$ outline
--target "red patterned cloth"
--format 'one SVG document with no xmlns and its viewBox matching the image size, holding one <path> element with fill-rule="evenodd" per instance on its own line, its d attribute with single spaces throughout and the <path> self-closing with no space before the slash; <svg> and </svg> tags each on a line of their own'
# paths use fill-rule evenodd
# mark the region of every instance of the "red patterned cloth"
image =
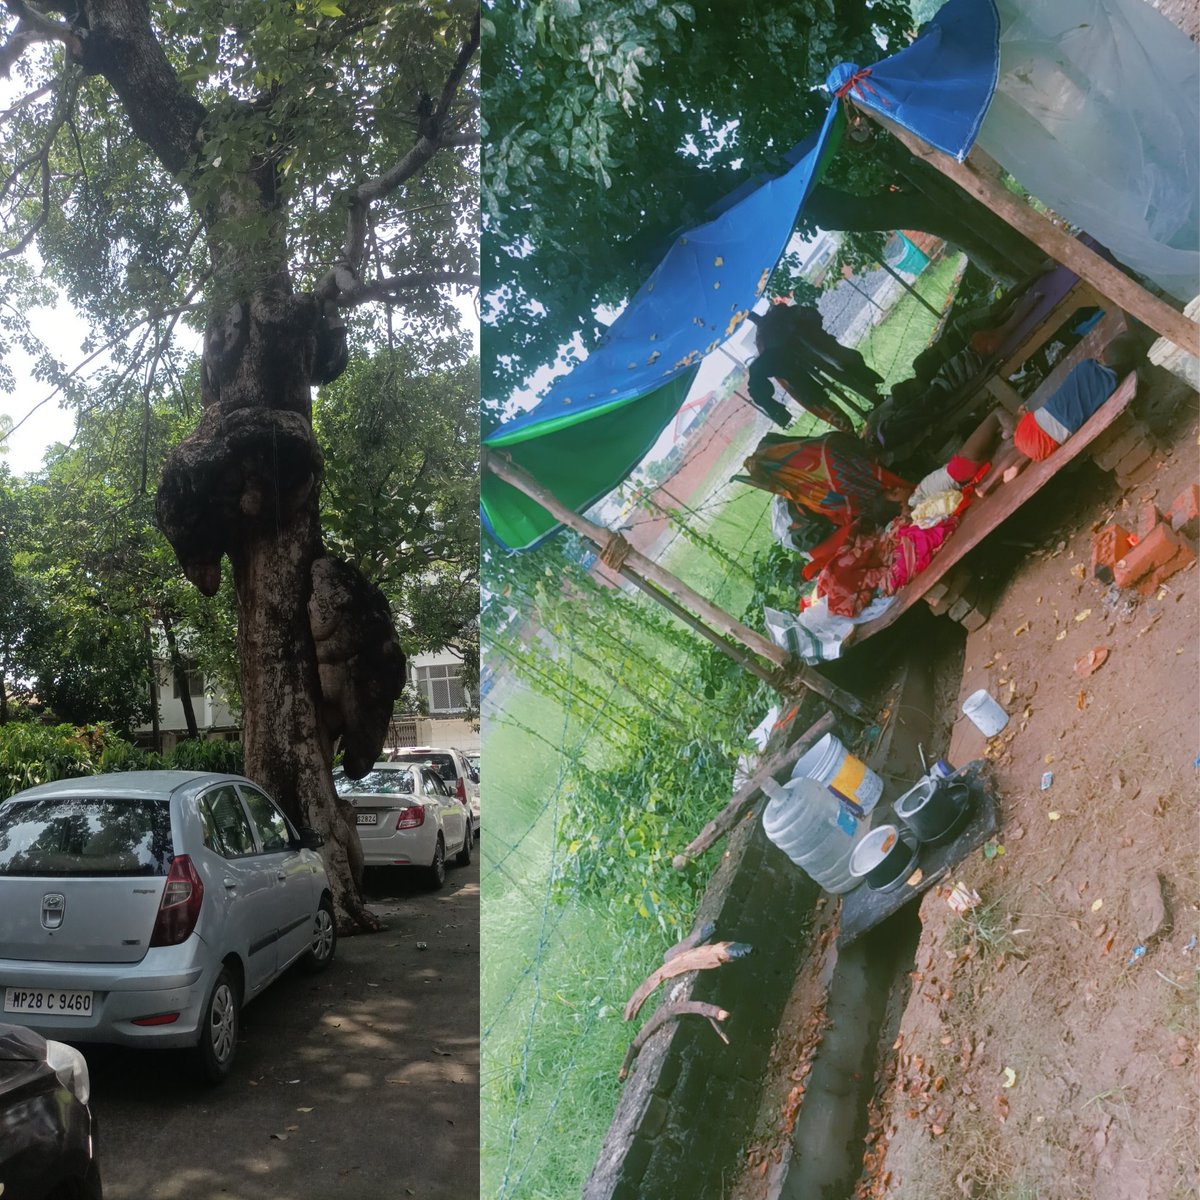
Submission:
<svg viewBox="0 0 1200 1200">
<path fill-rule="evenodd" d="M 767 436 L 745 462 L 745 468 L 751 482 L 764 489 L 786 497 L 794 503 L 826 517 L 839 526 L 851 525 L 888 491 L 911 491 L 911 484 L 871 460 L 858 440 L 850 435 L 834 433 L 815 438 L 799 439 Z"/>
<path fill-rule="evenodd" d="M 957 518 L 953 516 L 930 528 L 923 529 L 915 525 L 904 525 L 895 530 L 893 555 L 889 580 L 888 594 L 893 594 L 928 567 L 935 553 L 958 525 Z"/>
</svg>

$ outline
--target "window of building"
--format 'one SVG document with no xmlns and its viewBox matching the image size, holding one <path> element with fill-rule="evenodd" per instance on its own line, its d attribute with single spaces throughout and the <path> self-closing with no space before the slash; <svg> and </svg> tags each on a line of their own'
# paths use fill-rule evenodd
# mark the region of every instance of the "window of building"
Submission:
<svg viewBox="0 0 1200 1200">
<path fill-rule="evenodd" d="M 462 682 L 462 669 L 460 664 L 444 664 L 434 666 L 416 667 L 414 671 L 416 685 L 424 699 L 429 713 L 444 713 L 461 712 L 467 709 L 466 695 Z"/>
<path fill-rule="evenodd" d="M 186 675 L 189 695 L 194 699 L 203 698 L 205 694 L 204 679 L 202 672 L 193 666 L 187 670 Z M 175 699 L 179 699 L 181 695 L 178 678 L 171 672 L 172 684 L 172 694 Z"/>
</svg>

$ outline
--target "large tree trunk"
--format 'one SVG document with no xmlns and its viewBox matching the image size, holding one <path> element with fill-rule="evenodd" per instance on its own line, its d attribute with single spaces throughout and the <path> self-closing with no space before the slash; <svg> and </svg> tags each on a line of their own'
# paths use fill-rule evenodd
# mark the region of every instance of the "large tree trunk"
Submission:
<svg viewBox="0 0 1200 1200">
<path fill-rule="evenodd" d="M 958 202 L 950 195 L 935 196 L 913 187 L 861 197 L 818 183 L 805 205 L 804 215 L 824 230 L 854 232 L 912 229 L 941 237 L 959 247 L 987 274 L 1011 284 L 1031 274 L 1046 255 L 977 202 Z"/>
<path fill-rule="evenodd" d="M 247 775 L 266 788 L 297 825 L 313 828 L 326 839 L 323 854 L 342 927 L 379 928 L 379 923 L 360 898 L 361 854 L 351 806 L 337 797 L 331 777 L 332 754 L 340 738 L 350 776 L 366 772 L 382 747 L 394 702 L 404 683 L 403 661 L 385 599 L 351 567 L 328 558 L 323 550 L 317 501 L 322 458 L 311 429 L 311 385 L 323 379 L 320 307 L 312 297 L 262 292 L 210 327 L 203 354 L 204 410 L 197 431 L 171 452 L 158 491 L 159 524 L 172 542 L 186 575 L 206 595 L 219 588 L 221 554 L 230 557 L 237 592 Z"/>
</svg>

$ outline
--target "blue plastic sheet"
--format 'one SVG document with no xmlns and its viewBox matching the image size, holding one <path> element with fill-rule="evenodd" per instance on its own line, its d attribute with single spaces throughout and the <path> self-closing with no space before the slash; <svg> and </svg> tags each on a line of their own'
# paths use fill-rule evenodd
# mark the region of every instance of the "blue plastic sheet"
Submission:
<svg viewBox="0 0 1200 1200">
<path fill-rule="evenodd" d="M 865 70 L 849 63 L 833 70 L 827 82 L 835 97 L 819 132 L 799 142 L 788 157 L 795 164 L 781 177 L 741 184 L 717 208 L 713 219 L 681 235 L 590 356 L 552 386 L 536 406 L 505 421 L 485 439 L 486 447 L 501 450 L 548 486 L 574 511 L 584 511 L 627 477 L 673 417 L 700 360 L 732 335 L 762 295 L 811 189 L 841 132 L 839 91 L 885 115 L 946 152 L 964 158 L 985 116 L 998 71 L 998 21 L 993 0 L 950 0 L 911 46 Z M 554 518 L 516 490 L 485 472 L 480 496 L 484 527 L 499 544 L 516 550 L 532 547 L 557 528 Z"/>
<path fill-rule="evenodd" d="M 993 0 L 949 0 L 909 47 L 865 69 L 855 64 L 841 64 L 828 75 L 827 86 L 835 95 L 848 91 L 857 105 L 872 109 L 962 162 L 975 141 L 995 90 L 999 60 L 999 20 Z"/>
</svg>

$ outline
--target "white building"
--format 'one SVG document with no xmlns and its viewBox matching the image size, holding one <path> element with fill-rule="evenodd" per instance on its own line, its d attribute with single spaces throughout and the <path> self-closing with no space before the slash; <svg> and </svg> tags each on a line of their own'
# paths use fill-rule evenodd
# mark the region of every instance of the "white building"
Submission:
<svg viewBox="0 0 1200 1200">
<path fill-rule="evenodd" d="M 472 706 L 462 683 L 462 659 L 448 649 L 432 653 L 415 655 L 408 662 L 408 676 L 410 685 L 421 697 L 425 711 L 419 715 L 398 716 L 393 720 L 388 743 L 392 747 L 411 745 L 455 747 L 468 752 L 478 752 L 480 745 L 479 719 L 470 720 L 466 715 Z"/>
<path fill-rule="evenodd" d="M 469 721 L 470 700 L 462 684 L 462 659 L 448 650 L 410 657 L 407 673 L 410 686 L 420 695 L 424 710 L 420 713 L 395 713 L 387 739 L 388 748 L 406 745 L 450 746 L 474 753 L 481 744 L 477 718 Z M 233 740 L 240 738 L 240 726 L 219 688 L 207 685 L 199 670 L 190 670 L 187 676 L 187 686 L 200 737 Z M 159 695 L 161 752 L 169 752 L 188 732 L 180 689 L 168 665 L 160 664 Z M 153 726 L 147 723 L 136 731 L 139 743 L 150 747 L 153 737 Z"/>
</svg>

